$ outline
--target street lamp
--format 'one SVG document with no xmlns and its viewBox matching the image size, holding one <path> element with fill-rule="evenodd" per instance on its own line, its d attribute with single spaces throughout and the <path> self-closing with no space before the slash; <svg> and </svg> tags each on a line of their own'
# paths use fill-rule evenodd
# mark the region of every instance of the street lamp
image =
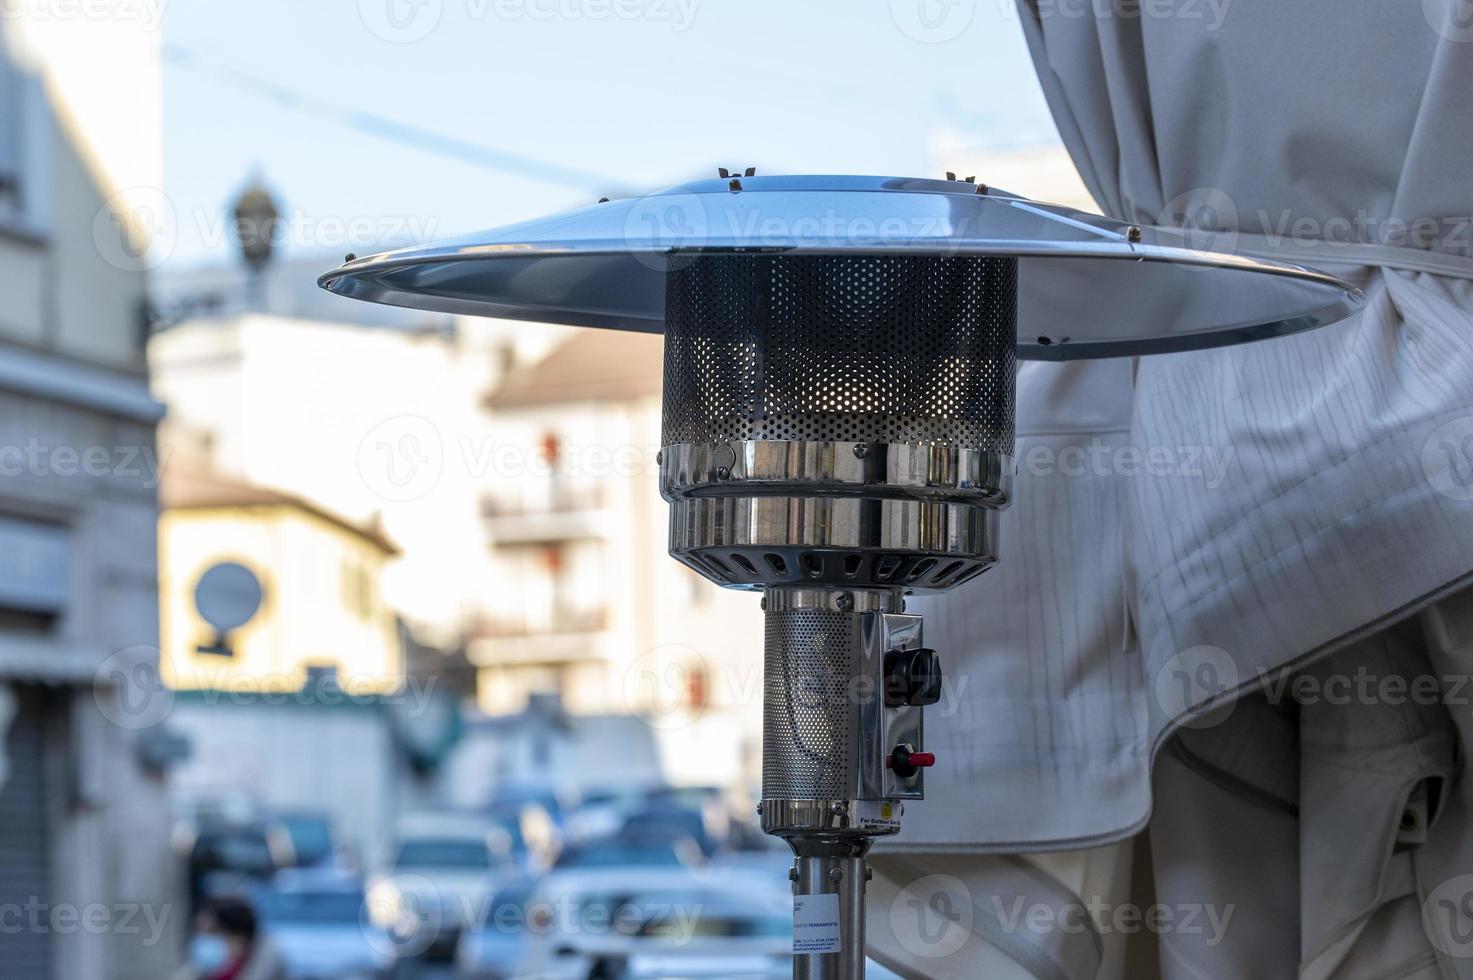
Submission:
<svg viewBox="0 0 1473 980">
<path fill-rule="evenodd" d="M 257 176 L 238 198 L 233 210 L 237 243 L 248 270 L 247 298 L 249 307 L 258 308 L 263 305 L 262 274 L 272 258 L 274 247 L 274 238 L 280 214 L 273 198 Z"/>
</svg>

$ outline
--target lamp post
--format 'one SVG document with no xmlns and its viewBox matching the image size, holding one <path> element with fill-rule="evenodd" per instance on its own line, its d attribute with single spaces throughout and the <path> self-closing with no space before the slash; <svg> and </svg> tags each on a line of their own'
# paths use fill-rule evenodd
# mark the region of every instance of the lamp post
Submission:
<svg viewBox="0 0 1473 980">
<path fill-rule="evenodd" d="M 251 184 L 242 192 L 233 209 L 237 243 L 248 270 L 247 303 L 250 308 L 261 308 L 264 304 L 264 293 L 262 275 L 273 255 L 275 234 L 280 213 L 274 200 L 259 178 L 253 178 Z"/>
</svg>

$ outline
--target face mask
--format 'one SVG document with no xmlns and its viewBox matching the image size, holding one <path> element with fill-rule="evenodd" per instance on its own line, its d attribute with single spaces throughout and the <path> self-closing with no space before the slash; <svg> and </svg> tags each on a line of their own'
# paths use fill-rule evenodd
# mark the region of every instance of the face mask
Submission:
<svg viewBox="0 0 1473 980">
<path fill-rule="evenodd" d="M 224 939 L 218 935 L 202 934 L 194 937 L 191 941 L 189 953 L 190 962 L 200 971 L 207 974 L 218 972 L 226 966 L 229 960 L 229 949 Z"/>
</svg>

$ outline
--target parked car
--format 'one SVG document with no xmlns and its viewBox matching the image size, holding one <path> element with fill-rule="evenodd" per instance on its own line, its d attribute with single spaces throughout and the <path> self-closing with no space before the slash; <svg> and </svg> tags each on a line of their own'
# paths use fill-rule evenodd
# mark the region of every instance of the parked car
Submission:
<svg viewBox="0 0 1473 980">
<path fill-rule="evenodd" d="M 251 897 L 261 926 L 281 955 L 288 980 L 319 980 L 325 978 L 364 980 L 389 976 L 395 960 L 394 945 L 388 931 L 373 924 L 365 914 L 365 893 L 360 883 L 351 876 L 340 872 L 286 870 L 279 873 L 270 886 L 253 890 Z"/>
<path fill-rule="evenodd" d="M 290 867 L 301 868 L 326 867 L 334 862 L 336 847 L 330 819 L 325 813 L 308 811 L 286 811 L 273 814 L 268 822 L 273 838 L 273 847 L 287 853 Z"/>
<path fill-rule="evenodd" d="M 504 886 L 494 894 L 487 907 L 487 914 L 473 927 L 462 930 L 455 955 L 456 975 L 461 980 L 508 980 L 526 975 L 522 966 L 528 955 L 530 935 L 527 930 L 527 908 L 537 885 L 536 880 L 528 878 L 519 880 Z"/>
<path fill-rule="evenodd" d="M 548 875 L 527 900 L 527 931 L 521 975 L 589 980 L 622 976 L 635 957 L 662 953 L 735 963 L 778 960 L 791 954 L 791 893 L 776 882 L 730 873 L 719 875 L 686 867 L 612 865 L 603 867 L 558 870 Z"/>
<path fill-rule="evenodd" d="M 191 904 L 196 909 L 201 899 L 213 895 L 244 892 L 259 884 L 269 881 L 280 868 L 289 863 L 289 852 L 283 850 L 278 842 L 274 844 L 268 825 L 258 822 L 244 823 L 207 823 L 194 830 L 192 839 L 188 844 L 188 860 Z"/>
<path fill-rule="evenodd" d="M 708 859 L 717 851 L 718 845 L 708 826 L 703 814 L 697 811 L 670 806 L 638 810 L 626 818 L 618 834 L 620 840 L 629 844 L 691 841 Z"/>
<path fill-rule="evenodd" d="M 425 955 L 433 959 L 448 959 L 453 955 L 461 930 L 483 919 L 492 893 L 507 879 L 518 877 L 522 871 L 513 857 L 510 834 L 496 822 L 477 816 L 446 814 L 411 817 L 400 827 L 399 840 L 390 868 L 376 876 L 368 897 L 374 920 L 389 927 L 403 958 Z"/>
</svg>

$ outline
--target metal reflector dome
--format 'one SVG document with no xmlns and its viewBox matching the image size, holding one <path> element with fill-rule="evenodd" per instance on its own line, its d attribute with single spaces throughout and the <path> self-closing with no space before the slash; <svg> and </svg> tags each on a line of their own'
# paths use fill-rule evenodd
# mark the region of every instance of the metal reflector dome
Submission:
<svg viewBox="0 0 1473 980">
<path fill-rule="evenodd" d="M 708 254 L 954 257 L 1017 257 L 1017 356 L 1051 360 L 1164 353 L 1234 344 L 1295 333 L 1344 319 L 1364 302 L 1358 290 L 1330 276 L 1291 264 L 1192 248 L 1181 233 L 1124 223 L 961 181 L 857 176 L 748 176 L 695 182 L 637 198 L 621 199 L 443 242 L 352 260 L 319 279 L 323 288 L 356 299 L 438 311 L 651 332 L 664 330 L 668 274 Z"/>
</svg>

